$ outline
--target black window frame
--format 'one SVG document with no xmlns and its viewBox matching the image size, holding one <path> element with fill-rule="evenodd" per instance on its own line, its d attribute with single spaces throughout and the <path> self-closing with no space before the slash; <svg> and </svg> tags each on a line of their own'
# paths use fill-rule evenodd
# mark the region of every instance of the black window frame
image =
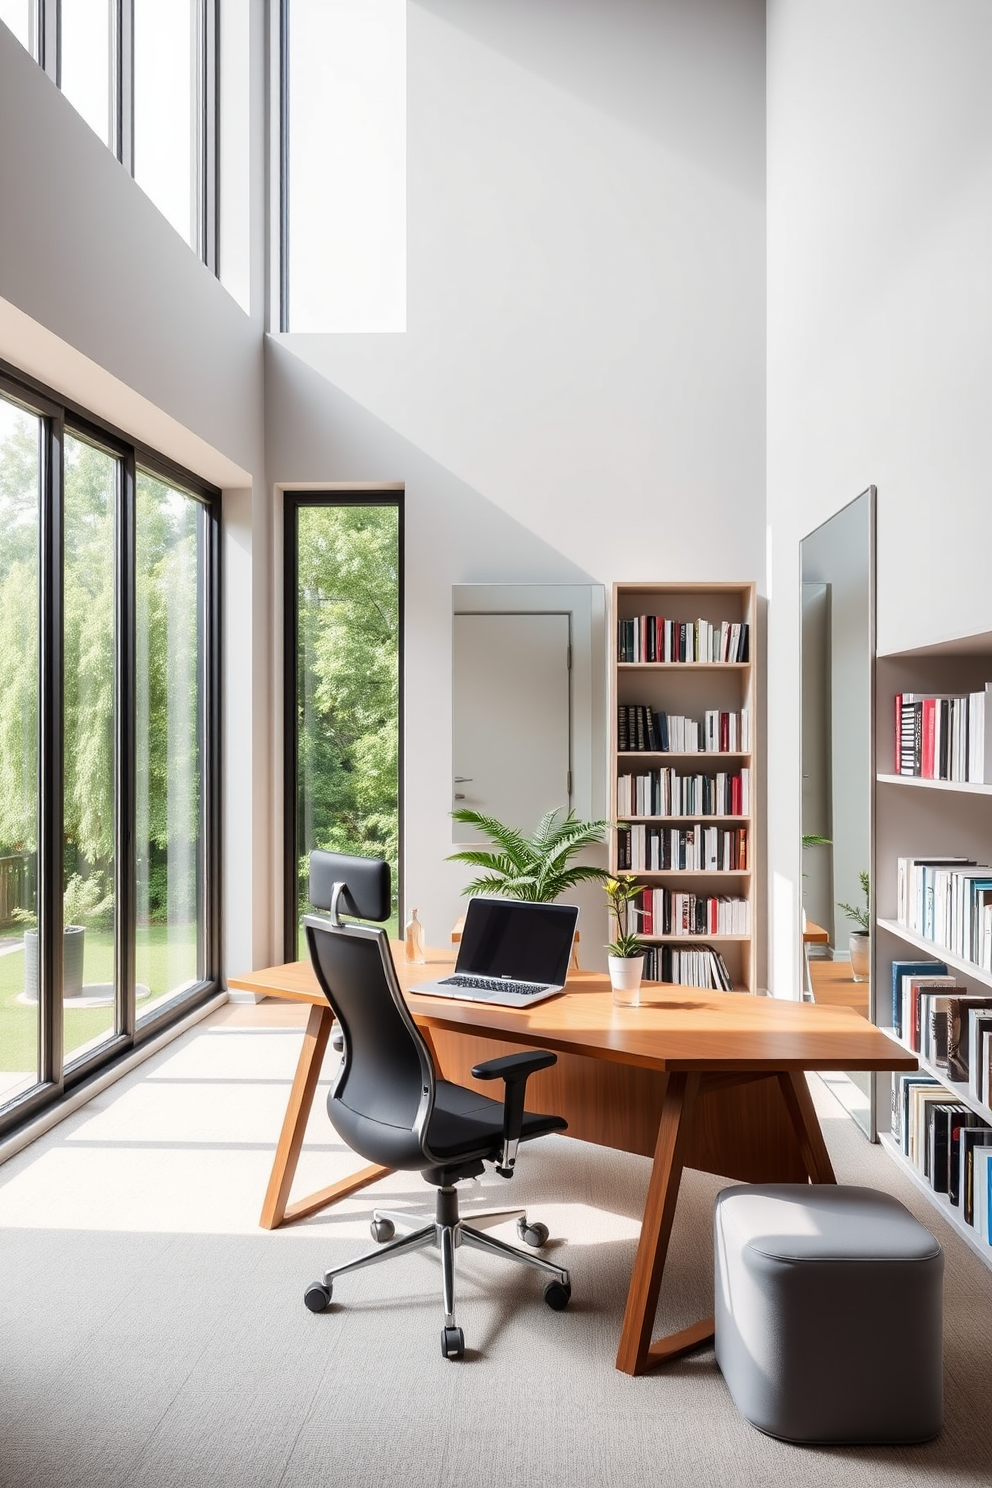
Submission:
<svg viewBox="0 0 992 1488">
<path fill-rule="evenodd" d="M 221 492 L 217 487 L 1 360 L 0 395 L 43 420 L 40 496 L 38 802 L 39 1034 L 38 1083 L 0 1106 L 0 1139 L 27 1123 L 213 998 L 220 988 L 222 879 L 220 770 L 221 750 Z M 204 702 L 201 712 L 201 780 L 203 945 L 206 975 L 191 988 L 177 993 L 138 1024 L 135 997 L 135 781 L 136 487 L 138 470 L 169 483 L 198 502 L 206 514 L 201 557 L 204 627 L 199 670 Z M 63 669 L 64 443 L 67 433 L 99 446 L 120 461 L 116 500 L 115 595 L 115 801 L 116 985 L 115 1030 L 99 1046 L 65 1062 L 62 1033 L 62 888 L 64 869 Z"/>
<path fill-rule="evenodd" d="M 196 0 L 196 52 L 193 65 L 196 93 L 195 143 L 195 179 L 196 230 L 191 248 L 214 275 L 219 275 L 219 16 L 220 0 Z M 134 0 L 111 0 L 111 150 L 133 179 L 134 175 Z M 61 87 L 61 0 L 35 0 L 34 30 L 37 41 L 37 62 L 57 86 Z"/>
<path fill-rule="evenodd" d="M 300 507 L 391 506 L 397 509 L 398 699 L 397 737 L 398 751 L 397 807 L 398 860 L 400 865 L 397 904 L 400 925 L 404 921 L 403 875 L 405 824 L 405 490 L 381 489 L 314 490 L 283 490 L 283 956 L 286 961 L 298 960 L 298 792 L 299 702 L 297 680 L 299 574 L 297 561 Z"/>
</svg>

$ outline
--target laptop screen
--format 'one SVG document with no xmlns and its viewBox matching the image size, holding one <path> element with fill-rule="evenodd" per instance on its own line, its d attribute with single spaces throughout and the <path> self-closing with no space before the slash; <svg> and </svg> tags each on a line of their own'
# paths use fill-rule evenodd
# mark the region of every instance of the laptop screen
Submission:
<svg viewBox="0 0 992 1488">
<path fill-rule="evenodd" d="M 523 981 L 564 985 L 578 912 L 577 906 L 529 902 L 498 898 L 474 897 L 468 903 L 455 971 L 482 976 L 507 977 Z"/>
</svg>

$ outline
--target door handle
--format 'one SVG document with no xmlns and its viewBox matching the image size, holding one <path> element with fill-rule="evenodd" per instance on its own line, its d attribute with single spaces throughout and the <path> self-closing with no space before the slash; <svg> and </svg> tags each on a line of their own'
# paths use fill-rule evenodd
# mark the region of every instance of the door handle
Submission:
<svg viewBox="0 0 992 1488">
<path fill-rule="evenodd" d="M 466 799 L 465 794 L 456 792 L 454 795 L 454 799 L 457 801 L 462 801 Z"/>
<path fill-rule="evenodd" d="M 461 783 L 470 783 L 473 779 L 472 777 L 468 777 L 456 776 L 454 780 L 456 784 Z"/>
</svg>

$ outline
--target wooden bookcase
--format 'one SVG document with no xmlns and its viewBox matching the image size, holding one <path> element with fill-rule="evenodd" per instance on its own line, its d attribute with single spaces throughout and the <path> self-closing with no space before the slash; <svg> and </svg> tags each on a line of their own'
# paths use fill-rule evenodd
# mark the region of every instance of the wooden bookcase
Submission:
<svg viewBox="0 0 992 1488">
<path fill-rule="evenodd" d="M 722 954 L 736 990 L 756 991 L 755 933 L 758 922 L 756 896 L 757 751 L 758 747 L 756 596 L 754 583 L 629 583 L 614 584 L 610 625 L 610 815 L 619 827 L 638 823 L 666 827 L 711 826 L 747 829 L 747 868 L 728 871 L 689 871 L 673 868 L 633 873 L 647 887 L 745 899 L 748 905 L 748 933 L 739 935 L 644 935 L 650 943 L 688 949 L 695 945 L 710 945 Z M 716 775 L 718 771 L 736 771 L 746 766 L 750 772 L 749 812 L 739 816 L 644 817 L 618 813 L 618 777 L 675 768 L 680 774 Z M 719 630 L 721 622 L 746 623 L 750 629 L 747 662 L 623 662 L 619 661 L 619 622 L 647 615 L 683 622 L 708 621 Z M 703 721 L 706 710 L 749 711 L 750 749 L 731 752 L 619 751 L 618 706 L 642 706 Z M 611 832 L 610 872 L 631 871 L 618 868 L 618 833 Z"/>
<path fill-rule="evenodd" d="M 911 856 L 962 855 L 992 865 L 992 785 L 928 780 L 895 773 L 894 700 L 899 692 L 932 695 L 980 690 L 992 677 L 992 632 L 904 652 L 877 656 L 875 666 L 875 719 L 876 763 L 872 877 L 875 914 L 873 996 L 875 1021 L 885 1029 L 891 1026 L 891 967 L 893 960 L 932 959 L 942 961 L 970 992 L 987 993 L 992 984 L 992 975 L 897 922 L 897 858 Z M 877 1078 L 876 1123 L 882 1145 L 975 1252 L 992 1268 L 992 1250 L 963 1219 L 961 1209 L 933 1189 L 890 1134 L 891 1101 L 894 1077 L 881 1073 Z M 949 1081 L 946 1074 L 919 1055 L 921 1071 L 935 1077 L 948 1091 L 992 1126 L 992 1110 L 975 1099 L 967 1085 Z"/>
</svg>

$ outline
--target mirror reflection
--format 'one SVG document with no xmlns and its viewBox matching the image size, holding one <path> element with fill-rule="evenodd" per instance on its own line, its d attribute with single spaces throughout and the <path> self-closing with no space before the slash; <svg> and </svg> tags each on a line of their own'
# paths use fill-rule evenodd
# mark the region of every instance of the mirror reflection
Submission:
<svg viewBox="0 0 992 1488">
<path fill-rule="evenodd" d="M 802 911 L 804 996 L 816 1002 L 849 1006 L 865 1016 L 871 1017 L 870 894 L 872 766 L 871 682 L 874 646 L 873 539 L 873 489 L 862 494 L 801 541 L 801 589 Z M 871 1132 L 871 1075 L 854 1072 L 830 1084 L 860 1126 Z"/>
</svg>

